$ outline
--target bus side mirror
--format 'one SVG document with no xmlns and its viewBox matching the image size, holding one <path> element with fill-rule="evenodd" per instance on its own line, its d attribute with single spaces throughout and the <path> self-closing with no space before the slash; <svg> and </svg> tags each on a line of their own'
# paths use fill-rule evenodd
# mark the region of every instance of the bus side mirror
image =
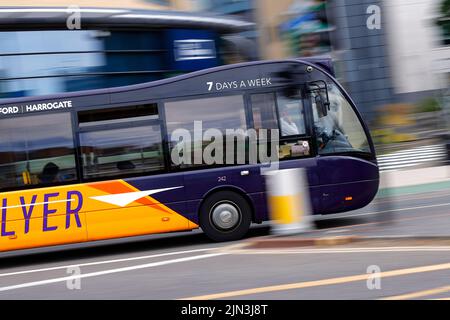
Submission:
<svg viewBox="0 0 450 320">
<path fill-rule="evenodd" d="M 319 112 L 321 117 L 323 117 L 327 116 L 328 112 L 330 109 L 330 104 L 328 94 L 327 83 L 324 81 L 321 80 L 317 81 L 308 83 L 308 89 L 309 93 L 313 95 L 316 103 L 318 112 Z"/>
<path fill-rule="evenodd" d="M 317 108 L 318 112 L 320 113 L 319 116 L 322 117 L 326 117 L 328 114 L 328 112 L 330 105 L 329 101 L 324 100 L 324 98 L 322 94 L 316 94 L 315 97 L 315 101 Z"/>
</svg>

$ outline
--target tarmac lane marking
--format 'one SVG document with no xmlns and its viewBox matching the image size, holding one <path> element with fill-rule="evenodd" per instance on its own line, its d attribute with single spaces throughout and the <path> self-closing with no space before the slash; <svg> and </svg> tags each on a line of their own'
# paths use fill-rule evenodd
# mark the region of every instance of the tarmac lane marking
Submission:
<svg viewBox="0 0 450 320">
<path fill-rule="evenodd" d="M 33 273 L 51 271 L 70 268 L 71 267 L 80 267 L 93 266 L 107 264 L 125 262 L 135 261 L 156 258 L 168 256 L 195 253 L 215 250 L 221 247 L 215 247 L 213 248 L 209 248 L 197 249 L 181 251 L 169 252 L 157 254 L 141 256 L 126 258 L 107 260 L 76 264 L 67 265 L 36 269 L 18 271 L 14 272 L 4 273 L 0 273 L 0 278 L 3 277 L 19 275 Z"/>
<path fill-rule="evenodd" d="M 424 290 L 415 292 L 411 292 L 411 293 L 394 296 L 386 297 L 387 298 L 382 298 L 379 300 L 405 300 L 419 298 L 449 292 L 450 290 L 450 286 L 445 286 L 443 287 L 442 287 L 431 289 Z"/>
<path fill-rule="evenodd" d="M 180 299 L 181 300 L 210 300 L 217 299 L 232 298 L 249 295 L 260 294 L 264 293 L 308 288 L 333 285 L 342 284 L 360 281 L 366 281 L 374 274 L 362 274 L 358 275 L 348 276 L 334 278 L 301 282 L 287 284 L 277 285 L 246 289 L 218 293 L 198 296 L 194 296 Z M 401 269 L 382 272 L 379 273 L 380 278 L 384 278 L 409 275 L 414 274 L 444 270 L 450 269 L 450 263 L 445 263 L 443 264 L 431 265 L 425 266 Z"/>
<path fill-rule="evenodd" d="M 95 277 L 118 273 L 124 272 L 128 272 L 142 269 L 146 269 L 156 267 L 173 264 L 192 261 L 211 258 L 228 254 L 222 251 L 221 253 L 210 253 L 206 254 L 187 257 L 144 264 L 105 270 L 83 274 L 76 275 L 49 279 L 18 284 L 0 287 L 0 292 L 4 292 L 19 289 L 34 287 L 76 280 L 87 278 Z"/>
</svg>

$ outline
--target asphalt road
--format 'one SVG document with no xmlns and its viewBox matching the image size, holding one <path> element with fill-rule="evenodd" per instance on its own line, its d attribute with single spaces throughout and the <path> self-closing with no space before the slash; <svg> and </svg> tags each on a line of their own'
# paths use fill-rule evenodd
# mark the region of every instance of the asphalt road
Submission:
<svg viewBox="0 0 450 320">
<path fill-rule="evenodd" d="M 230 243 L 210 243 L 200 231 L 108 241 L 85 245 L 74 245 L 42 250 L 30 250 L 0 255 L 0 299 L 183 299 L 187 298 L 206 299 L 376 299 L 392 297 L 398 299 L 441 299 L 450 298 L 450 247 L 443 246 L 413 247 L 396 247 L 393 239 L 389 247 L 330 248 L 296 248 L 276 250 L 239 250 L 240 246 L 247 241 L 270 234 L 268 225 L 254 227 L 247 240 Z M 304 236 L 330 236 L 351 234 L 371 236 L 450 236 L 450 189 L 436 192 L 406 195 L 390 199 L 378 199 L 370 206 L 361 210 L 336 216 L 318 218 L 317 229 Z M 368 279 L 367 272 L 380 271 L 381 279 Z M 81 276 L 74 280 L 73 275 Z"/>
</svg>

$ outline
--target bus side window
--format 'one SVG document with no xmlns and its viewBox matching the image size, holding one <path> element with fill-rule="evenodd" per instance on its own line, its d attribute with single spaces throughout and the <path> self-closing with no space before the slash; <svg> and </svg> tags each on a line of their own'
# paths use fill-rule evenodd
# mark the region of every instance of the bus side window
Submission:
<svg viewBox="0 0 450 320">
<path fill-rule="evenodd" d="M 228 95 L 230 96 L 210 97 L 204 97 L 182 100 L 165 102 L 165 111 L 167 126 L 168 136 L 170 143 L 171 167 L 180 169 L 209 165 L 216 165 L 245 163 L 245 130 L 247 129 L 245 111 L 244 99 L 243 95 Z M 214 151 L 208 159 L 204 157 L 195 157 L 195 154 L 203 155 L 203 153 L 211 144 L 212 140 L 209 134 L 216 134 L 222 138 L 217 144 L 221 144 L 223 153 Z M 227 139 L 234 141 L 234 145 L 236 152 L 227 149 Z M 227 159 L 227 153 L 236 156 L 239 154 L 239 159 Z M 184 131 L 189 137 L 180 136 Z M 228 132 L 233 130 L 235 134 Z"/>
<path fill-rule="evenodd" d="M 305 135 L 306 131 L 304 111 L 303 101 L 300 95 L 289 97 L 282 93 L 278 91 L 277 96 L 278 111 L 280 119 L 280 126 L 282 138 L 283 137 L 298 135 Z"/>
<path fill-rule="evenodd" d="M 261 94 L 254 94 L 250 96 L 251 103 L 254 126 L 254 130 L 258 131 L 261 129 L 278 129 L 278 121 L 276 111 L 275 93 L 263 93 Z"/>
<path fill-rule="evenodd" d="M 280 133 L 280 142 L 278 155 L 280 159 L 288 159 L 296 157 L 310 156 L 310 144 L 309 139 L 297 137 L 306 134 L 305 119 L 303 109 L 303 102 L 301 96 L 288 97 L 281 93 L 263 93 L 261 94 L 255 94 L 251 95 L 251 104 L 254 126 L 257 131 L 264 129 L 270 130 L 277 129 Z M 277 112 L 277 108 L 280 119 L 278 119 Z M 270 136 L 269 132 L 266 136 Z"/>
<path fill-rule="evenodd" d="M 8 189 L 26 186 L 44 186 L 61 182 L 75 181 L 77 179 L 74 146 L 70 113 L 55 113 L 51 114 L 37 115 L 5 119 L 0 119 L 0 189 Z"/>
<path fill-rule="evenodd" d="M 157 104 L 144 105 L 83 111 L 78 113 L 80 131 L 79 136 L 84 179 L 94 179 L 106 177 L 120 177 L 161 171 L 165 169 L 161 127 L 158 118 Z"/>
</svg>

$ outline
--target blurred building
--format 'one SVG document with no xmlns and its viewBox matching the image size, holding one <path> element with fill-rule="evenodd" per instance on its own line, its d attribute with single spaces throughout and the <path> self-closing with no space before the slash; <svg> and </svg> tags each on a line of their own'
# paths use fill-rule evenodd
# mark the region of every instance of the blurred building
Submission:
<svg viewBox="0 0 450 320">
<path fill-rule="evenodd" d="M 193 0 L 115 0 L 75 0 L 77 1 L 69 0 L 43 0 L 38 2 L 31 0 L 17 0 L 13 1 L 7 0 L 0 0 L 0 7 L 34 7 L 38 5 L 40 7 L 67 7 L 75 5 L 82 7 L 111 8 L 143 9 L 152 10 L 170 10 L 191 11 L 193 8 Z"/>
<path fill-rule="evenodd" d="M 259 44 L 258 56 L 263 59 L 277 59 L 289 57 L 300 57 L 322 55 L 328 55 L 334 57 L 338 76 L 345 84 L 357 104 L 363 112 L 369 115 L 378 107 L 392 102 L 394 98 L 392 81 L 390 73 L 386 37 L 386 25 L 384 21 L 380 30 L 369 30 L 366 23 L 368 18 L 367 11 L 368 4 L 366 0 L 261 0 L 234 1 L 230 0 L 199 0 L 203 5 L 203 10 L 211 10 L 244 16 L 256 23 L 255 34 Z M 381 0 L 372 0 L 369 4 L 382 6 Z"/>
<path fill-rule="evenodd" d="M 278 19 L 271 19 L 275 21 L 267 28 L 272 32 L 265 32 L 268 42 L 284 43 L 286 55 L 292 57 L 323 55 L 328 55 L 334 59 L 337 76 L 344 84 L 361 111 L 370 119 L 379 107 L 394 101 L 393 86 L 390 69 L 386 35 L 387 30 L 385 20 L 382 18 L 380 28 L 368 29 L 367 22 L 369 15 L 367 11 L 370 4 L 382 8 L 383 4 L 381 0 L 373 0 L 369 3 L 365 0 L 292 0 L 290 1 L 275 1 L 270 8 L 263 10 L 264 13 L 277 12 Z M 273 50 L 268 50 L 266 54 L 273 55 L 274 50 L 279 51 L 272 46 Z"/>
<path fill-rule="evenodd" d="M 15 8 L 0 8 L 0 97 L 15 97 L 121 86 L 151 81 L 227 63 L 227 42 L 224 38 L 252 28 L 252 24 L 238 19 L 176 11 L 137 10 L 113 8 L 80 8 L 80 29 L 69 30 L 67 23 L 68 18 L 75 11 L 62 7 L 19 7 Z"/>
<path fill-rule="evenodd" d="M 332 35 L 332 44 L 335 56 L 339 64 L 338 68 L 341 79 L 346 85 L 353 98 L 368 120 L 373 119 L 380 108 L 396 101 L 392 76 L 391 61 L 389 57 L 389 46 L 387 38 L 390 31 L 388 22 L 385 18 L 385 1 L 379 0 L 368 1 L 364 0 L 334 0 L 329 3 L 328 12 L 335 26 L 335 30 Z M 379 12 L 379 22 L 374 18 Z"/>
<path fill-rule="evenodd" d="M 406 0 L 398 0 L 394 2 L 386 1 L 386 16 L 389 26 L 388 40 L 393 79 L 396 93 L 401 94 L 406 97 L 423 96 L 426 92 L 447 88 L 446 74 L 450 73 L 450 45 L 445 46 L 443 35 L 436 22 L 439 16 L 439 10 L 442 0 L 417 0 L 413 2 Z"/>
<path fill-rule="evenodd" d="M 246 30 L 238 34 L 225 37 L 229 49 L 233 53 L 230 55 L 234 58 L 230 62 L 232 63 L 253 60 L 258 60 L 262 57 L 258 44 L 259 40 L 258 27 L 259 21 L 256 20 L 257 14 L 254 0 L 193 0 L 192 10 L 203 12 L 212 13 L 219 15 L 229 15 L 250 22 L 254 22 L 254 26 L 251 30 Z"/>
<path fill-rule="evenodd" d="M 275 0 L 127 0 L 123 1 L 79 0 L 77 5 L 101 7 L 113 11 L 100 17 L 85 16 L 84 30 L 68 33 L 61 30 L 36 34 L 13 30 L 11 26 L 32 24 L 33 20 L 25 15 L 18 20 L 6 20 L 9 15 L 0 14 L 0 25 L 11 33 L 0 32 L 0 92 L 7 95 L 24 95 L 48 92 L 50 87 L 57 91 L 68 91 L 86 88 L 113 86 L 149 81 L 220 64 L 261 59 L 274 59 L 318 55 L 329 55 L 334 59 L 337 76 L 349 91 L 359 108 L 369 119 L 385 105 L 401 102 L 415 102 L 448 86 L 448 75 L 450 71 L 450 47 L 439 31 L 436 21 L 449 18 L 439 17 L 438 9 L 443 0 Z M 175 43 L 185 49 L 198 46 L 198 50 L 215 50 L 216 59 L 185 59 L 183 64 L 177 62 Z M 44 5 L 66 7 L 73 2 L 69 0 L 45 0 Z M 44 28 L 55 28 L 47 23 L 53 16 L 48 12 L 33 17 L 45 23 Z M 130 14 L 141 18 L 128 20 L 125 31 L 122 21 Z M 380 25 L 376 27 L 369 25 L 378 12 Z M 32 1 L 18 0 L 13 5 L 33 5 Z M 213 40 L 197 43 L 178 41 L 190 39 Z M 0 0 L 0 5 L 9 5 L 10 1 Z M 54 54 L 44 55 L 39 51 L 48 51 Z M 143 12 L 135 9 L 157 10 Z M 152 14 L 159 11 L 159 18 Z"/>
<path fill-rule="evenodd" d="M 221 14 L 228 15 L 233 15 L 238 16 L 245 20 L 250 21 L 255 21 L 255 16 L 254 11 L 255 5 L 253 0 L 196 0 L 194 6 L 193 4 L 193 9 L 200 10 L 198 11 L 214 12 Z"/>
<path fill-rule="evenodd" d="M 417 0 L 412 2 L 408 0 L 389 1 L 385 0 L 245 0 L 197 0 L 197 9 L 242 16 L 255 23 L 254 37 L 259 43 L 257 56 L 262 59 L 273 59 L 319 55 L 328 55 L 334 58 L 338 77 L 345 85 L 361 110 L 370 118 L 383 106 L 399 102 L 415 102 L 443 88 L 448 87 L 445 76 L 450 68 L 450 47 L 440 46 L 439 32 L 436 22 L 438 17 L 436 12 L 443 0 Z M 369 26 L 375 14 L 379 14 L 380 26 Z"/>
</svg>

